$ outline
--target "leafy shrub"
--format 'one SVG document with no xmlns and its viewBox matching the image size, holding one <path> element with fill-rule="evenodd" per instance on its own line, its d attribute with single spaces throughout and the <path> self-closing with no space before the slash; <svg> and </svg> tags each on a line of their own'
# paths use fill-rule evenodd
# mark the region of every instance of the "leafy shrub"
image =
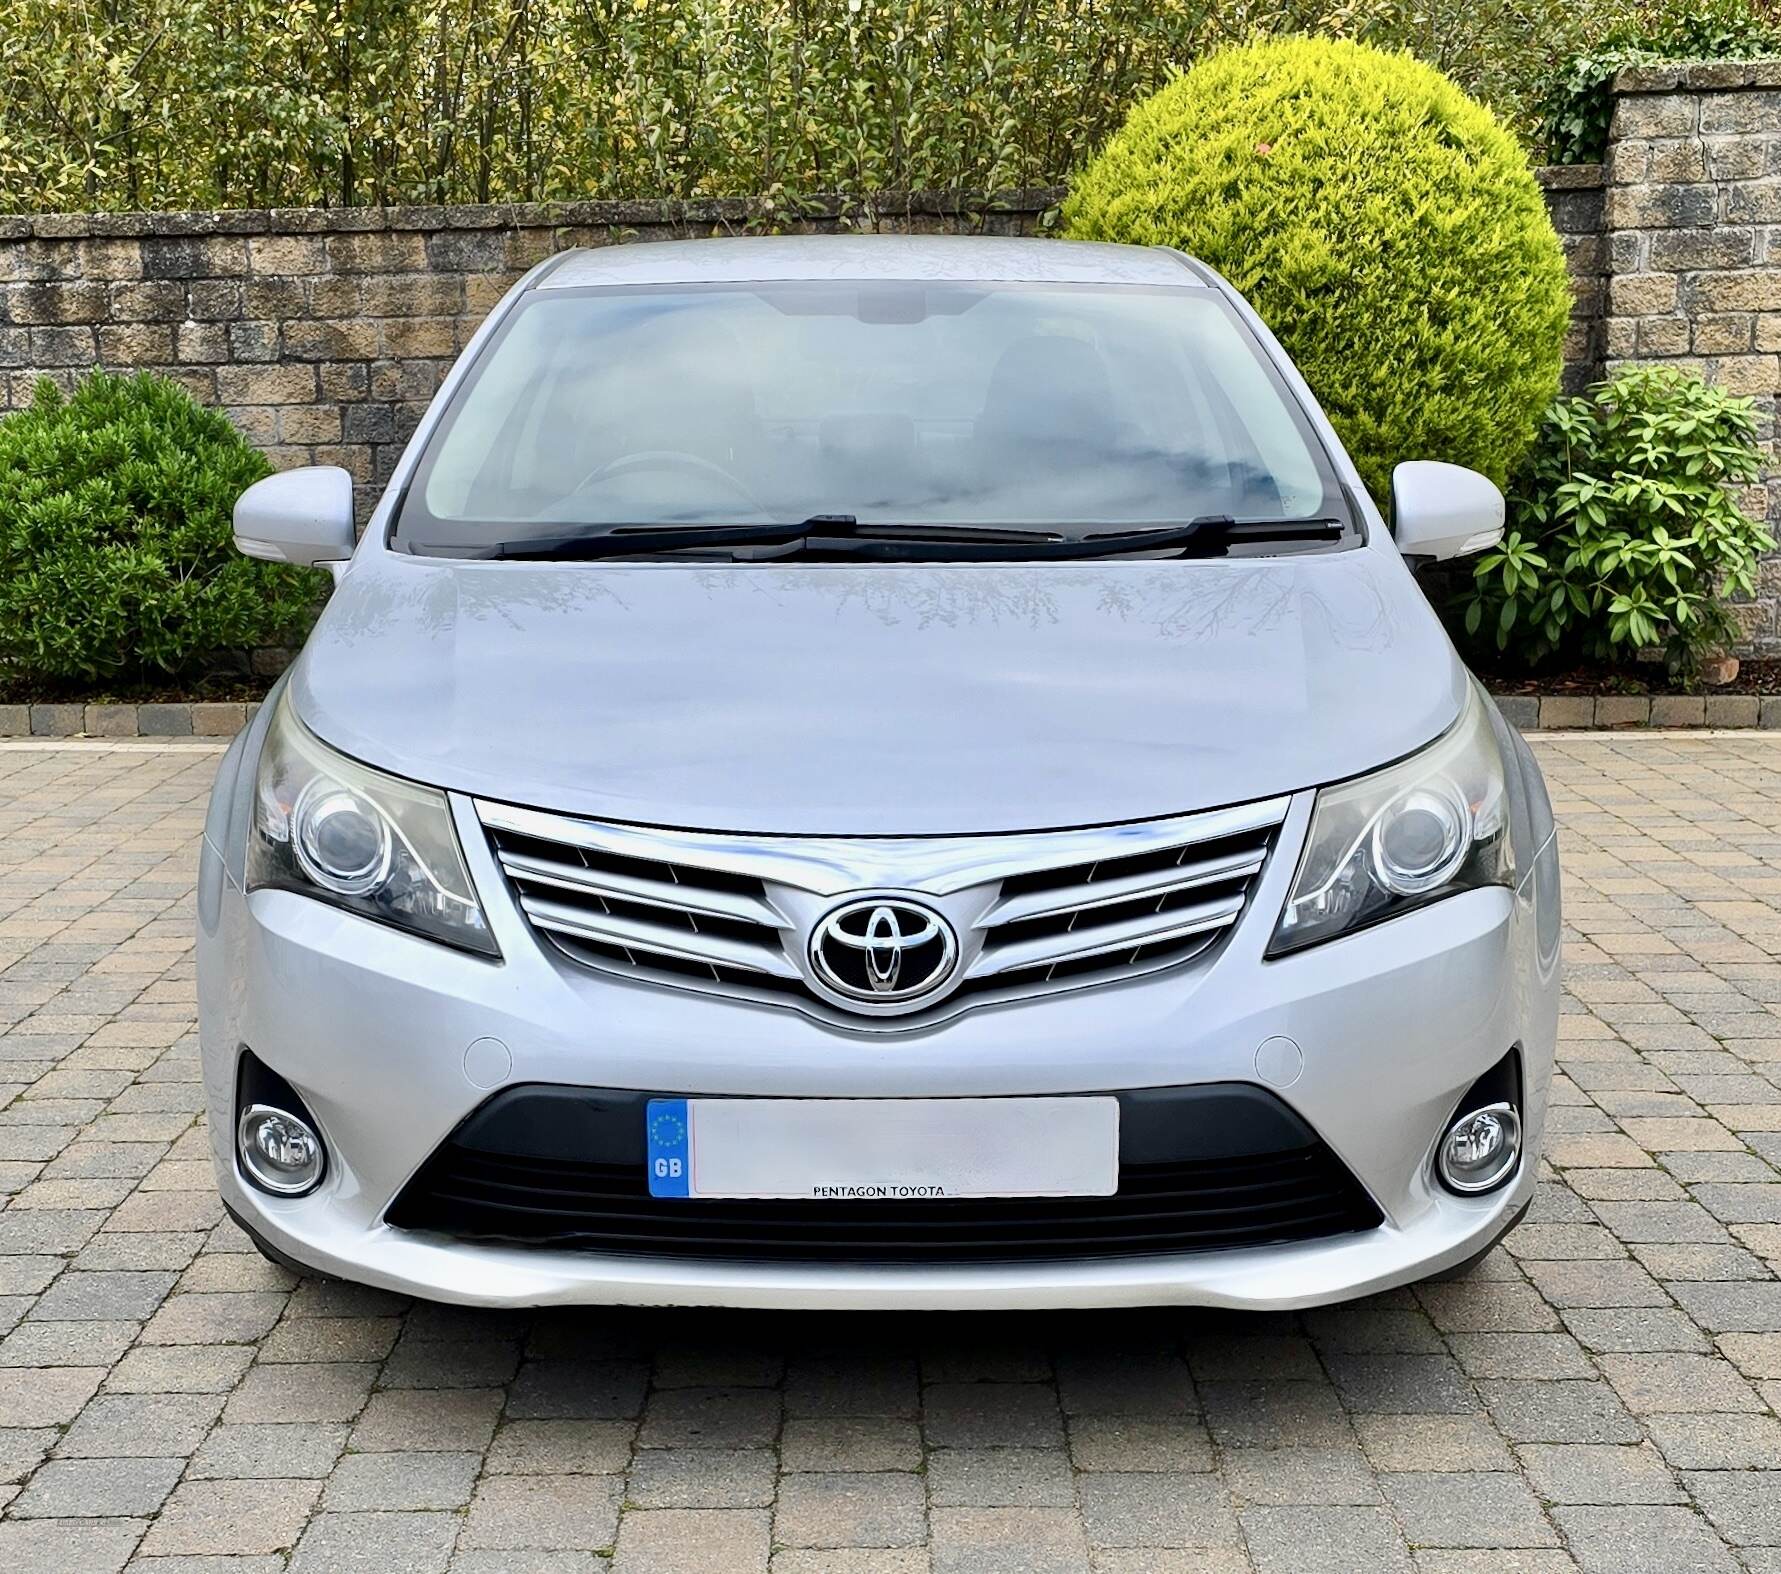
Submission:
<svg viewBox="0 0 1781 1574">
<path fill-rule="evenodd" d="M 1714 60 L 1756 58 L 1781 54 L 1781 14 L 1772 0 L 1648 0 L 1631 20 L 1609 30 L 1592 48 L 1565 61 L 1542 86 L 1538 98 L 1540 139 L 1554 163 L 1594 163 L 1604 158 L 1613 104 L 1611 80 L 1624 67 L 1674 60 Z"/>
<path fill-rule="evenodd" d="M 790 210 L 808 193 L 1061 184 L 1083 149 L 1100 143 L 1134 100 L 1164 84 L 1173 69 L 1254 32 L 1308 31 L 1409 47 L 1503 107 L 1520 125 L 1540 73 L 1599 32 L 1628 0 L 1017 0 L 0 0 L 0 210 L 128 209 L 768 195 Z"/>
<path fill-rule="evenodd" d="M 186 671 L 223 651 L 269 643 L 297 628 L 319 597 L 322 579 L 315 571 L 249 561 L 232 548 L 231 513 L 237 495 L 271 468 L 219 412 L 201 407 L 179 385 L 144 374 L 127 379 L 95 371 L 66 398 L 45 378 L 31 405 L 0 420 L 0 673 L 75 683 Z"/>
<path fill-rule="evenodd" d="M 1570 296 L 1562 250 L 1522 151 L 1495 118 L 1435 70 L 1411 58 L 1341 41 L 1295 39 L 1252 44 L 1213 56 L 1140 105 L 1075 183 L 1063 212 L 1068 231 L 1077 237 L 1179 246 L 1222 272 L 1250 300 L 1302 369 L 1376 498 L 1386 497 L 1390 469 L 1404 458 L 1441 458 L 1477 468 L 1500 483 L 1529 446 L 1541 412 L 1558 388 Z"/>
<path fill-rule="evenodd" d="M 1499 548 L 1480 558 L 1462 605 L 1467 633 L 1527 666 L 1557 655 L 1612 659 L 1662 644 L 1673 670 L 1692 675 L 1701 657 L 1734 644 L 1740 629 L 1724 597 L 1753 592 L 1758 556 L 1775 544 L 1762 525 L 1742 513 L 1729 489 L 1755 480 L 1762 466 L 1751 400 L 1735 398 L 1673 368 L 1627 369 L 1581 396 L 1558 400 L 1548 413 L 1530 463 L 1512 500 L 1512 527 Z"/>
</svg>

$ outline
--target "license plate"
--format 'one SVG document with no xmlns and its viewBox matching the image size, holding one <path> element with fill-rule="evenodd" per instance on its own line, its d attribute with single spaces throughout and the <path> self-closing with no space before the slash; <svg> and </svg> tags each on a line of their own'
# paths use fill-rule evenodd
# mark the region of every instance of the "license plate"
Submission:
<svg viewBox="0 0 1781 1574">
<path fill-rule="evenodd" d="M 1118 1100 L 1104 1095 L 1029 1098 L 879 1099 L 652 1099 L 646 1108 L 647 1172 L 650 1195 L 660 1197 L 908 1201 L 929 1198 L 1107 1196 L 1118 1187 Z"/>
</svg>

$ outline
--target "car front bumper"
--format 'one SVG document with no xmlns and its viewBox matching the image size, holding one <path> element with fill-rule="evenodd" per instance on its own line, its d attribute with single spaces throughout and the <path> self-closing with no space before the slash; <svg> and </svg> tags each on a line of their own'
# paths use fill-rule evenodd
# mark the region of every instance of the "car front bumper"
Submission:
<svg viewBox="0 0 1781 1574">
<path fill-rule="evenodd" d="M 200 1012 L 208 1111 L 219 1185 L 230 1211 L 278 1251 L 327 1273 L 426 1298 L 492 1307 L 574 1303 L 938 1309 L 1126 1306 L 1168 1303 L 1282 1309 L 1342 1300 L 1412 1281 L 1464 1260 L 1495 1239 L 1530 1198 L 1552 1064 L 1557 1005 L 1555 912 L 1541 923 L 1531 870 L 1518 890 L 1468 891 L 1374 928 L 1270 963 L 1261 954 L 1293 868 L 1291 858 L 1271 859 L 1244 920 L 1209 960 L 1131 982 L 972 1011 L 930 1029 L 889 1038 L 838 1032 L 795 1011 L 610 979 L 575 966 L 539 943 L 512 905 L 467 805 L 456 804 L 463 843 L 505 959 L 488 963 L 281 890 L 243 894 L 208 841 L 201 873 Z M 971 1264 L 757 1263 L 475 1243 L 389 1226 L 385 1211 L 439 1144 L 496 1089 L 534 1083 L 738 1096 L 915 1097 L 1089 1093 L 1220 1082 L 1265 1085 L 1313 1128 L 1377 1202 L 1384 1224 L 1364 1232 L 1293 1244 L 1170 1255 Z M 236 1066 L 244 1046 L 289 1081 L 307 1102 L 329 1147 L 329 1174 L 313 1195 L 273 1198 L 243 1181 L 232 1149 Z M 1432 1178 L 1432 1148 L 1467 1088 L 1513 1047 L 1521 1053 L 1526 1156 L 1510 1184 L 1481 1198 L 1452 1196 Z M 1281 830 L 1285 849 L 1301 842 L 1310 795 L 1300 795 Z M 1298 1048 L 1297 1070 L 1272 1047 L 1283 1037 Z"/>
</svg>

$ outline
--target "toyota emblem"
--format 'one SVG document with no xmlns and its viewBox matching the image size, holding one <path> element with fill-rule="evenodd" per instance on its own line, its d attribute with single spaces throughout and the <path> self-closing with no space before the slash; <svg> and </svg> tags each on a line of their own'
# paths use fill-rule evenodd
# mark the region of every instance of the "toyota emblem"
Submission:
<svg viewBox="0 0 1781 1574">
<path fill-rule="evenodd" d="M 810 946 L 811 962 L 820 979 L 838 994 L 850 1000 L 880 1007 L 917 1002 L 935 993 L 952 978 L 958 955 L 957 937 L 950 923 L 938 912 L 922 904 L 902 898 L 872 897 L 849 901 L 826 914 L 815 927 Z"/>
</svg>

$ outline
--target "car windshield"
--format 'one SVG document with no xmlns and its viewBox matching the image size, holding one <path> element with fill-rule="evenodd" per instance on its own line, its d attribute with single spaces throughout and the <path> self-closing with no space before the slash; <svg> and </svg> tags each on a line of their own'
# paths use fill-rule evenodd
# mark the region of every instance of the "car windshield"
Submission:
<svg viewBox="0 0 1781 1574">
<path fill-rule="evenodd" d="M 409 551 L 489 556 L 514 545 L 615 529 L 770 525 L 832 516 L 864 529 L 1039 532 L 1061 540 L 1170 525 L 1207 516 L 1276 521 L 1349 519 L 1338 484 L 1302 412 L 1231 307 L 1212 289 L 890 281 L 803 281 L 783 283 L 537 290 L 523 298 L 459 387 L 406 492 L 393 539 Z"/>
</svg>

